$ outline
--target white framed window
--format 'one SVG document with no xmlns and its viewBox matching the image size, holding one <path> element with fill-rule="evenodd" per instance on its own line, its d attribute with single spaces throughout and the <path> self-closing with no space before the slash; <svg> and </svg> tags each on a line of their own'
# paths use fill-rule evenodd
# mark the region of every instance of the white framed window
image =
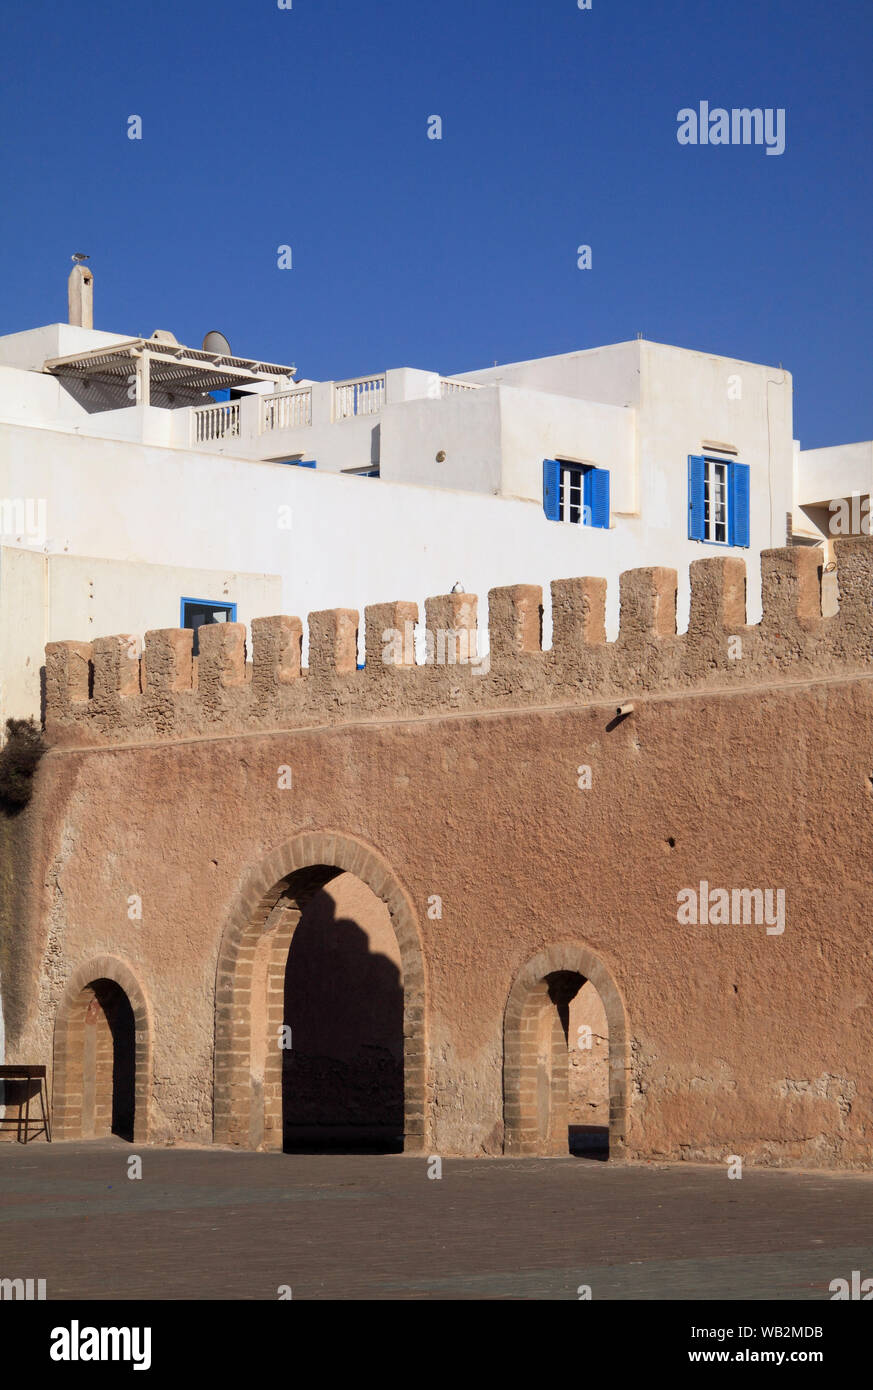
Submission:
<svg viewBox="0 0 873 1390">
<path fill-rule="evenodd" d="M 750 466 L 735 459 L 725 459 L 714 454 L 688 455 L 688 537 L 692 540 L 729 547 L 750 547 Z"/>
<path fill-rule="evenodd" d="M 586 463 L 578 463 L 557 459 L 545 459 L 543 463 L 543 509 L 548 520 L 605 529 L 610 526 L 610 484 L 609 471 Z"/>
</svg>

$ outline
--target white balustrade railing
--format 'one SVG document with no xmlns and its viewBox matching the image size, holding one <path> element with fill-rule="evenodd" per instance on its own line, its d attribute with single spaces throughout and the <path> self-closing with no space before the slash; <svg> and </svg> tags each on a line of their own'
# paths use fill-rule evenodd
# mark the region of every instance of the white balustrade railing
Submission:
<svg viewBox="0 0 873 1390">
<path fill-rule="evenodd" d="M 449 378 L 440 378 L 440 394 L 442 399 L 448 395 L 458 393 L 465 391 L 472 391 L 480 389 L 480 384 Z"/>
<path fill-rule="evenodd" d="M 356 416 L 370 416 L 380 412 L 385 402 L 385 374 L 377 376 L 338 383 L 334 387 L 334 420 L 340 420 Z"/>
<path fill-rule="evenodd" d="M 240 430 L 240 405 L 239 400 L 202 407 L 193 407 L 192 412 L 192 442 L 203 443 L 239 436 Z"/>
<path fill-rule="evenodd" d="M 261 433 L 312 425 L 312 388 L 305 387 L 293 390 L 260 397 L 260 417 L 259 432 Z"/>
<path fill-rule="evenodd" d="M 313 392 L 311 386 L 257 396 L 257 433 L 262 434 L 313 426 Z M 340 421 L 358 416 L 374 416 L 384 409 L 386 401 L 386 374 L 333 383 L 333 421 Z M 241 402 L 238 400 L 193 408 L 191 412 L 191 441 L 199 445 L 241 436 Z M 434 394 L 434 384 L 439 381 L 439 398 L 481 389 L 481 384 L 453 378 L 431 377 L 427 395 Z M 245 421 L 247 434 L 255 428 L 255 418 L 247 414 Z"/>
</svg>

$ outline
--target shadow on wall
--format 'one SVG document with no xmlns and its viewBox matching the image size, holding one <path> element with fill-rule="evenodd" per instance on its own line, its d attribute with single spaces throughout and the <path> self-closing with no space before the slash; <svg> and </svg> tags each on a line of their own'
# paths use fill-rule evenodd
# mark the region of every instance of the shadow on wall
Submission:
<svg viewBox="0 0 873 1390">
<path fill-rule="evenodd" d="M 291 1029 L 291 1046 L 283 1052 L 282 1100 L 284 1152 L 308 1150 L 401 1152 L 404 1124 L 403 1063 L 403 991 L 397 946 L 386 908 L 376 919 L 361 898 L 362 916 L 369 926 L 367 931 L 350 915 L 341 915 L 358 901 L 348 893 L 374 897 L 366 886 L 353 878 L 337 901 L 332 893 L 323 889 L 309 901 L 292 936 L 285 974 L 285 1025 Z"/>
<path fill-rule="evenodd" d="M 71 375 L 57 374 L 56 378 L 61 388 L 89 415 L 115 410 L 128 409 L 136 406 L 136 374 L 133 365 L 127 381 L 99 381 L 92 379 L 83 380 Z M 186 391 L 178 387 L 171 391 L 160 385 L 153 375 L 149 391 L 151 405 L 167 409 L 184 409 L 192 406 L 213 404 L 212 398 L 204 391 Z"/>
</svg>

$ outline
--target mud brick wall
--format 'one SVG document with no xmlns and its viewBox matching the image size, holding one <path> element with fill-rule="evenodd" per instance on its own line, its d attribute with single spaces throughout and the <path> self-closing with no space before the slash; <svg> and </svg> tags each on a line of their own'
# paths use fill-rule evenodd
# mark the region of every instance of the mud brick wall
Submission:
<svg viewBox="0 0 873 1390">
<path fill-rule="evenodd" d="M 74 1073 L 76 1003 L 95 980 L 115 980 L 128 996 L 136 1023 L 136 1135 L 272 1147 L 281 1143 L 283 1060 L 269 1041 L 283 1021 L 288 953 L 309 904 L 344 873 L 368 886 L 393 934 L 402 989 L 405 1147 L 432 1154 L 552 1153 L 563 1126 L 609 1110 L 610 1154 L 870 1166 L 873 1149 L 870 896 L 873 859 L 873 542 L 863 537 L 838 542 L 839 613 L 822 619 L 817 552 L 797 547 L 763 554 L 763 621 L 746 625 L 744 564 L 732 557 L 694 563 L 689 631 L 675 633 L 675 572 L 656 568 L 622 575 L 620 637 L 604 641 L 604 583 L 592 578 L 557 580 L 552 587 L 554 646 L 541 650 L 541 592 L 523 585 L 489 594 L 489 660 L 448 662 L 446 635 L 476 628 L 476 597 L 450 594 L 427 602 L 433 661 L 416 666 L 408 640 L 390 645 L 385 635 L 417 621 L 414 605 L 397 602 L 366 610 L 366 669 L 356 670 L 357 615 L 349 609 L 309 615 L 309 668 L 300 668 L 302 623 L 286 616 L 255 621 L 250 663 L 241 626 L 203 628 L 196 662 L 187 631 L 147 633 L 142 658 L 126 636 L 49 646 L 45 665 L 49 752 L 40 764 L 34 800 L 17 820 L 16 912 L 3 968 L 8 1060 L 55 1062 L 57 1114 L 77 1113 L 56 1080 Z M 784 932 L 762 923 L 681 918 L 680 893 L 716 889 L 783 892 Z M 565 1008 L 563 1047 L 589 1015 L 597 1023 L 592 1055 L 568 1067 L 550 1009 Z M 555 1001 L 568 982 L 594 984 L 602 1011 Z M 601 1057 L 603 1071 L 586 1098 L 583 1075 Z"/>
</svg>

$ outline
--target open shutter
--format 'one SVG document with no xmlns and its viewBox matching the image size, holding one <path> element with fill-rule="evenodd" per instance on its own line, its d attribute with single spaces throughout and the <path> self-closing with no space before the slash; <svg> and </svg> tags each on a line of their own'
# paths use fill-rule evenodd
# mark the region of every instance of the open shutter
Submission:
<svg viewBox="0 0 873 1390">
<path fill-rule="evenodd" d="M 738 462 L 731 462 L 729 466 L 729 510 L 730 532 L 729 541 L 730 545 L 740 547 L 750 547 L 750 495 L 749 466 Z"/>
<path fill-rule="evenodd" d="M 703 456 L 688 456 L 688 538 L 698 540 L 705 540 L 705 460 Z"/>
<path fill-rule="evenodd" d="M 589 524 L 594 527 L 608 528 L 610 521 L 610 488 L 609 471 L 605 469 L 591 468 L 586 473 L 584 479 L 584 503 L 588 510 Z"/>
<path fill-rule="evenodd" d="M 558 459 L 543 459 L 542 464 L 542 509 L 550 521 L 560 521 L 560 465 Z"/>
<path fill-rule="evenodd" d="M 554 521 L 560 521 L 560 463 L 555 460 L 548 459 L 543 461 L 543 509 L 547 519 Z"/>
</svg>

